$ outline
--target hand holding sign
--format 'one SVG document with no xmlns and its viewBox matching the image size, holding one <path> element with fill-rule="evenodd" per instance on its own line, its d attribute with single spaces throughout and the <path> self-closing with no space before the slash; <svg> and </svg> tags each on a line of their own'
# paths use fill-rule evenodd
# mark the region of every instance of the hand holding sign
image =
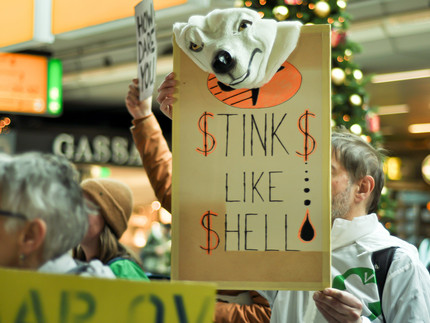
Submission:
<svg viewBox="0 0 430 323">
<path fill-rule="evenodd" d="M 138 79 L 133 79 L 129 86 L 129 90 L 126 97 L 125 101 L 127 109 L 131 116 L 135 119 L 139 119 L 147 116 L 152 113 L 151 105 L 152 107 L 152 96 L 151 96 L 144 100 L 139 100 L 139 84 Z"/>
<path fill-rule="evenodd" d="M 173 96 L 176 90 L 177 81 L 174 79 L 176 75 L 172 72 L 166 76 L 165 79 L 158 89 L 157 101 L 160 105 L 160 109 L 168 118 L 172 119 L 172 115 L 173 113 L 172 109 L 172 105 L 176 100 Z"/>
<path fill-rule="evenodd" d="M 137 41 L 138 76 L 139 82 L 139 92 L 140 100 L 143 100 L 152 95 L 155 80 L 156 70 L 156 60 L 157 56 L 155 30 L 155 14 L 152 0 L 142 0 L 135 8 L 135 13 L 137 32 L 136 31 Z"/>
</svg>

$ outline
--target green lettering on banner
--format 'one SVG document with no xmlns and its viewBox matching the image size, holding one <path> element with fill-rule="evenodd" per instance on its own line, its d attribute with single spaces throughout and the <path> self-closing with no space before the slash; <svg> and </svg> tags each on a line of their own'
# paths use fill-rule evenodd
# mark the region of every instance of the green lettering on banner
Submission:
<svg viewBox="0 0 430 323">
<path fill-rule="evenodd" d="M 186 311 L 186 307 L 184 303 L 184 299 L 182 295 L 178 294 L 174 295 L 174 300 L 177 313 L 178 317 L 178 322 L 181 323 L 189 323 L 188 316 Z M 195 323 L 198 323 L 203 322 L 204 318 L 206 315 L 209 309 L 209 307 L 211 303 L 211 299 L 210 297 L 206 297 L 203 302 L 198 316 L 195 321 Z"/>
<path fill-rule="evenodd" d="M 128 316 L 127 323 L 134 323 L 141 322 L 144 317 L 148 318 L 149 312 L 142 311 L 142 315 L 139 315 L 138 308 L 140 304 L 144 303 L 145 299 L 145 295 L 140 295 L 135 298 L 131 301 L 128 311 Z M 164 314 L 165 310 L 164 307 L 163 302 L 160 298 L 155 295 L 151 294 L 149 297 L 149 301 L 155 306 L 155 321 L 153 322 L 160 323 L 164 323 Z"/>
<path fill-rule="evenodd" d="M 40 295 L 38 291 L 30 289 L 29 294 L 30 299 L 25 299 L 20 306 L 16 317 L 14 321 L 16 323 L 22 323 L 33 322 L 27 320 L 29 316 L 33 315 L 37 323 L 46 323 L 46 319 L 45 319 L 40 299 Z"/>
<path fill-rule="evenodd" d="M 94 317 L 96 310 L 96 302 L 94 298 L 91 294 L 84 292 L 76 292 L 71 298 L 71 293 L 63 291 L 60 298 L 60 323 L 80 323 L 89 322 L 88 320 Z M 79 307 L 83 307 L 86 309 L 81 313 L 77 314 L 70 311 Z M 79 305 L 76 304 L 75 300 L 78 300 Z"/>
</svg>

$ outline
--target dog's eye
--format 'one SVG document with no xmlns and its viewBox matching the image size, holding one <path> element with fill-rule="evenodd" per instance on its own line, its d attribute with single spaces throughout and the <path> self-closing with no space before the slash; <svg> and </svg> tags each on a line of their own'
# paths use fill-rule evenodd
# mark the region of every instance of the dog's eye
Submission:
<svg viewBox="0 0 430 323">
<path fill-rule="evenodd" d="M 201 45 L 196 44 L 192 42 L 190 42 L 190 44 L 189 49 L 195 52 L 200 52 L 203 48 L 203 44 Z"/>
<path fill-rule="evenodd" d="M 247 20 L 242 20 L 240 24 L 238 30 L 240 32 L 249 27 L 252 25 L 252 22 Z"/>
</svg>

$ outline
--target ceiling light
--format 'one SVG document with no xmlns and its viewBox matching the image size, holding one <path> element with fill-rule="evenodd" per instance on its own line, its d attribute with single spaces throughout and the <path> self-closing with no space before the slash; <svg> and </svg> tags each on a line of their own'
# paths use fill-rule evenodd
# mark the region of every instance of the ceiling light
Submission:
<svg viewBox="0 0 430 323">
<path fill-rule="evenodd" d="M 412 124 L 408 126 L 408 131 L 411 133 L 429 133 L 430 131 L 430 123 L 424 123 L 420 124 Z"/>
<path fill-rule="evenodd" d="M 401 105 L 396 105 L 382 106 L 378 107 L 377 114 L 380 115 L 387 115 L 398 114 L 409 113 L 409 106 L 406 104 L 399 104 Z"/>
<path fill-rule="evenodd" d="M 430 69 L 423 69 L 421 70 L 416 70 L 401 72 L 394 73 L 380 74 L 374 76 L 371 81 L 373 83 L 383 83 L 399 81 L 417 79 L 430 77 Z"/>
</svg>

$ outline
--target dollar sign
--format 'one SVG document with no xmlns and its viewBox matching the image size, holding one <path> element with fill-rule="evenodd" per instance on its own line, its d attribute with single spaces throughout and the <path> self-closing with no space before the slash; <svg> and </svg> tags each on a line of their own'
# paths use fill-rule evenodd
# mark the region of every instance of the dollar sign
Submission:
<svg viewBox="0 0 430 323">
<path fill-rule="evenodd" d="M 208 124 L 207 123 L 207 117 L 209 117 L 213 118 L 214 115 L 212 113 L 204 112 L 201 116 L 198 121 L 198 126 L 199 130 L 203 135 L 203 148 L 196 148 L 197 151 L 205 156 L 213 152 L 216 146 L 216 141 L 213 135 L 208 132 L 207 129 Z"/>
<path fill-rule="evenodd" d="M 202 246 L 200 246 L 201 249 L 206 250 L 207 254 L 211 254 L 213 250 L 217 248 L 219 244 L 219 237 L 216 231 L 212 230 L 212 220 L 211 216 L 217 216 L 219 215 L 210 211 L 206 211 L 208 212 L 204 213 L 201 219 L 201 224 L 206 232 L 207 232 L 206 247 Z M 206 220 L 206 225 L 205 223 Z"/>
<path fill-rule="evenodd" d="M 310 116 L 315 118 L 315 114 L 309 112 L 309 110 L 305 110 L 305 111 L 300 117 L 298 123 L 299 130 L 303 133 L 304 137 L 304 152 L 302 153 L 296 151 L 296 154 L 303 157 L 305 162 L 308 160 L 309 155 L 311 155 L 314 151 L 316 146 L 316 142 L 314 138 L 309 134 L 309 130 L 308 117 Z M 303 122 L 304 126 L 302 127 Z"/>
</svg>

